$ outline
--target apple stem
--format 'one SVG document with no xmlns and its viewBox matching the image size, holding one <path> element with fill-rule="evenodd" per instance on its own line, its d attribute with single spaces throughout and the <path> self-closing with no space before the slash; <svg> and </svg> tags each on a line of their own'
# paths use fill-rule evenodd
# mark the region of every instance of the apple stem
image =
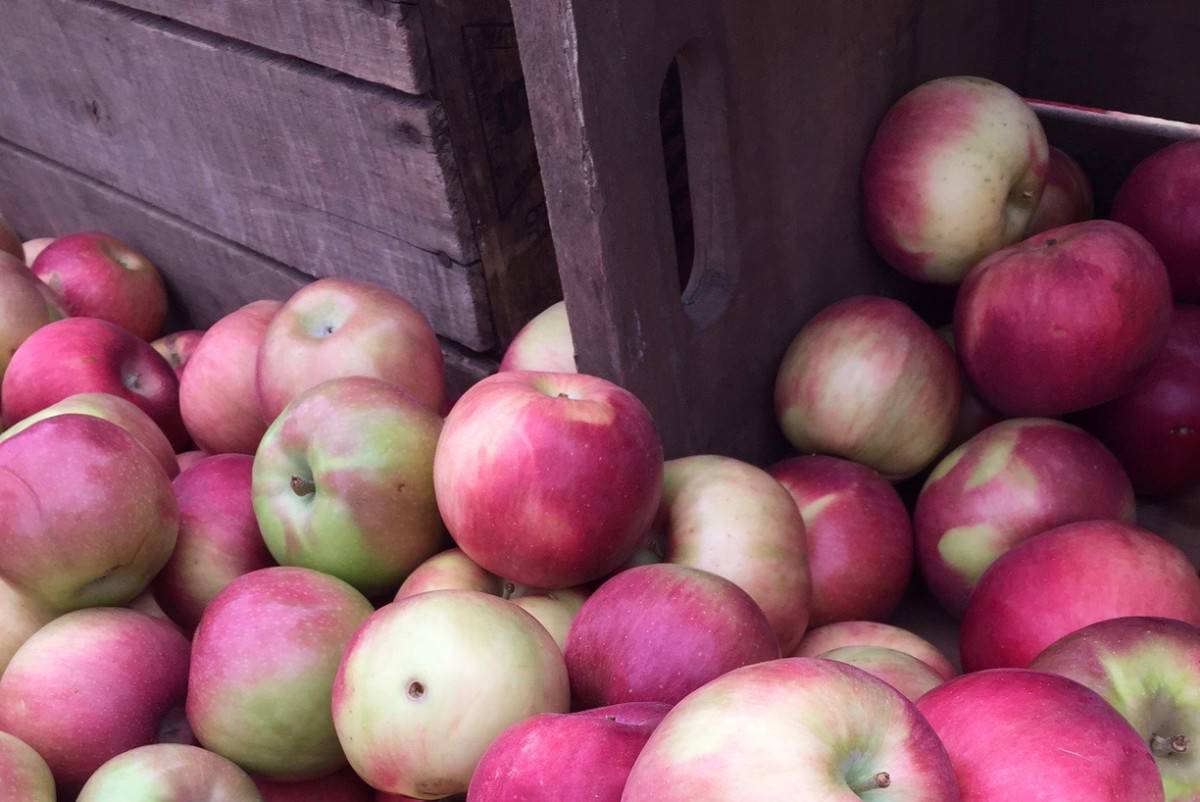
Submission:
<svg viewBox="0 0 1200 802">
<path fill-rule="evenodd" d="M 891 784 L 891 778 L 889 772 L 881 771 L 872 776 L 866 785 L 861 787 L 851 786 L 851 790 L 858 794 L 870 791 L 889 787 Z"/>
<path fill-rule="evenodd" d="M 1178 735 L 1170 738 L 1155 734 L 1151 739 L 1150 744 L 1151 750 L 1158 757 L 1167 758 L 1174 755 L 1186 753 L 1190 747 L 1189 739 L 1184 735 Z"/>
<path fill-rule="evenodd" d="M 290 484 L 291 488 L 296 495 L 302 497 L 308 496 L 314 493 L 316 488 L 314 483 L 310 480 L 299 476 L 292 476 Z"/>
</svg>

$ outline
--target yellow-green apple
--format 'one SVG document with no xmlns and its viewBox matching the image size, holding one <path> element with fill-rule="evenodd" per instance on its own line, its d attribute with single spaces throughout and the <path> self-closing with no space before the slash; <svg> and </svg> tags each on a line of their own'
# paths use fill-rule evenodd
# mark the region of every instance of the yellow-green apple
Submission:
<svg viewBox="0 0 1200 802">
<path fill-rule="evenodd" d="M 176 455 L 176 459 L 180 472 L 186 470 L 211 455 L 205 451 L 199 450 L 190 450 Z"/>
<path fill-rule="evenodd" d="M 4 374 L 13 355 L 20 345 L 38 329 L 61 317 L 56 315 L 38 288 L 39 283 L 16 258 L 0 250 L 0 377 Z"/>
<path fill-rule="evenodd" d="M 125 430 L 103 419 L 67 413 L 41 421 L 0 445 L 0 521 L 0 577 L 40 598 L 52 609 L 63 611 L 91 606 L 124 604 L 140 594 L 168 559 L 175 544 L 179 518 L 169 479 L 153 456 Z"/>
<path fill-rule="evenodd" d="M 431 590 L 472 590 L 500 596 L 525 609 L 547 629 L 560 647 L 565 649 L 566 639 L 572 622 L 588 597 L 585 589 L 541 590 L 525 587 L 500 578 L 479 567 L 459 549 L 453 548 L 434 555 L 417 567 L 405 580 L 396 595 L 394 601 Z"/>
<path fill-rule="evenodd" d="M 307 567 L 337 576 L 370 596 L 393 593 L 407 574 L 442 546 L 445 535 L 434 494 L 433 466 L 442 418 L 395 385 L 370 377 L 337 378 L 311 388 L 296 398 L 269 428 L 255 456 L 253 472 L 254 509 L 267 547 L 280 564 Z"/>
<path fill-rule="evenodd" d="M 445 394 L 442 353 L 436 337 L 426 318 L 404 298 L 381 286 L 340 279 L 321 279 L 303 288 L 288 300 L 268 327 L 258 355 L 257 386 L 262 415 L 267 422 L 275 419 L 291 401 L 307 389 L 330 379 L 352 376 L 368 376 L 397 384 L 432 410 L 440 410 Z"/>
<path fill-rule="evenodd" d="M 654 526 L 657 550 L 669 562 L 707 571 L 730 580 L 751 596 L 767 617 L 785 655 L 799 643 L 809 623 L 810 579 L 804 522 L 788 491 L 766 472 L 750 464 L 722 456 L 702 455 L 671 460 L 666 465 L 661 504 Z"/>
<path fill-rule="evenodd" d="M 1082 685 L 1059 676 L 1020 669 L 998 669 L 965 675 L 950 681 L 922 697 L 917 706 L 942 741 L 958 776 L 963 802 L 1031 802 L 1035 800 L 1083 802 L 1163 802 L 1163 789 L 1152 755 L 1137 733 L 1100 696 Z"/>
<path fill-rule="evenodd" d="M 201 330 L 190 329 L 172 333 L 151 341 L 151 346 L 171 365 L 177 376 L 182 376 L 183 369 L 194 353 L 204 334 Z"/>
<path fill-rule="evenodd" d="M 629 772 L 648 738 L 670 709 L 669 705 L 652 703 L 626 703 L 569 714 L 544 714 L 534 716 L 508 728 L 489 746 L 471 779 L 468 796 L 472 802 L 565 802 L 569 800 L 588 800 L 592 802 L 620 802 Z"/>
<path fill-rule="evenodd" d="M 1050 146 L 1049 159 L 1044 191 L 1022 238 L 1026 238 L 1050 229 L 1091 219 L 1094 212 L 1093 192 L 1088 177 L 1076 161 L 1059 148 Z"/>
<path fill-rule="evenodd" d="M 1005 552 L 1023 540 L 1057 526 L 1081 520 L 1110 519 L 1133 523 L 1136 503 L 1128 477 L 1114 456 L 1094 437 L 1072 425 L 1042 417 L 1008 420 L 991 426 L 948 455 L 933 470 L 920 493 L 914 513 L 918 561 L 929 589 L 948 612 L 961 618 L 969 596 L 986 569 Z"/>
<path fill-rule="evenodd" d="M 904 652 L 880 646 L 844 646 L 819 655 L 821 659 L 831 660 L 856 667 L 887 683 L 914 702 L 929 691 L 943 683 L 945 679 L 922 661 Z"/>
<path fill-rule="evenodd" d="M 1200 742 L 1200 629 L 1185 623 L 1164 618 L 1128 617 L 1099 622 L 1070 634 L 1051 645 L 1035 659 L 1029 668 L 1067 677 L 1096 691 L 1132 725 L 1157 759 L 1167 802 L 1193 802 L 1200 797 L 1200 760 L 1195 751 Z"/>
<path fill-rule="evenodd" d="M 33 263 L 41 252 L 53 242 L 55 238 L 47 237 L 26 240 L 22 245 L 25 263 L 27 267 L 31 267 Z"/>
<path fill-rule="evenodd" d="M 350 769 L 346 768 L 333 774 L 320 778 L 306 781 L 288 782 L 273 781 L 255 777 L 254 783 L 262 797 L 263 802 L 374 802 L 376 792 L 368 786 Z"/>
<path fill-rule="evenodd" d="M 332 708 L 338 736 L 352 767 L 368 784 L 381 791 L 432 800 L 466 791 L 476 766 L 489 744 L 507 727 L 536 714 L 566 712 L 569 706 L 569 682 L 561 651 L 544 628 L 525 611 L 497 597 L 475 591 L 441 590 L 418 594 L 380 608 L 361 627 L 346 650 L 334 684 Z"/>
<path fill-rule="evenodd" d="M 94 608 L 67 613 L 41 628 L 19 649 L 0 679 L 0 729 L 20 738 L 36 750 L 48 763 L 61 794 L 69 799 L 106 760 L 135 747 L 163 741 L 191 742 L 183 710 L 188 678 L 189 641 L 170 623 L 124 608 Z"/>
<path fill-rule="evenodd" d="M 949 346 L 907 306 L 897 300 L 873 296 L 854 296 L 827 307 L 810 320 L 795 337 L 784 356 L 777 375 L 774 393 L 775 411 L 785 436 L 798 451 L 830 454 L 861 462 L 893 480 L 916 474 L 944 450 L 957 420 L 961 389 L 958 367 Z"/>
<path fill-rule="evenodd" d="M 0 434 L 0 444 L 38 422 L 58 415 L 71 414 L 87 415 L 102 419 L 119 426 L 131 435 L 155 457 L 169 478 L 174 478 L 179 472 L 179 466 L 170 443 L 157 424 L 139 407 L 126 399 L 105 392 L 86 392 L 72 395 L 18 421 Z"/>
<path fill-rule="evenodd" d="M 271 779 L 308 779 L 330 774 L 347 764 L 333 726 L 330 707 L 334 678 L 344 650 L 355 632 L 373 611 L 369 602 L 351 586 L 331 576 L 303 568 L 274 567 L 252 572 L 233 581 L 208 605 L 194 636 L 187 701 L 187 717 L 200 744 L 250 771 Z"/>
<path fill-rule="evenodd" d="M 56 802 L 56 790 L 52 774 L 46 763 L 36 751 L 15 736 L 0 731 L 0 802 Z"/>
<path fill-rule="evenodd" d="M 791 658 L 741 668 L 709 683 L 675 706 L 651 736 L 631 771 L 621 802 L 724 802 L 735 799 L 881 800 L 960 801 L 952 767 L 938 739 L 911 702 L 887 684 L 852 666 L 827 660 Z"/>
<path fill-rule="evenodd" d="M 1114 521 L 1085 521 L 1058 527 L 1029 539 L 1004 554 L 987 571 L 971 596 L 962 624 L 960 645 L 964 668 L 969 671 L 1006 667 L 1026 668 L 1039 653 L 1062 637 L 1089 624 L 1112 618 L 1132 616 L 1168 617 L 1200 626 L 1200 578 L 1182 551 L 1151 532 Z"/>
<path fill-rule="evenodd" d="M 206 607 L 218 593 L 240 576 L 274 564 L 261 535 L 253 509 L 251 485 L 253 458 L 242 454 L 222 454 L 204 459 L 180 474 L 172 484 L 179 510 L 180 522 L 176 546 L 169 560 L 154 580 L 155 597 L 171 619 L 189 631 L 197 626 Z"/>
<path fill-rule="evenodd" d="M 905 94 L 887 113 L 874 136 L 862 173 L 864 217 L 868 236 L 883 258 L 894 268 L 918 280 L 948 284 L 958 283 L 981 258 L 1022 238 L 1041 197 L 1047 173 L 1049 154 L 1045 134 L 1033 110 L 1016 93 L 997 83 L 974 76 L 953 76 L 930 81 Z"/>
<path fill-rule="evenodd" d="M 836 649 L 848 646 L 877 646 L 903 652 L 919 659 L 944 679 L 950 679 L 958 674 L 957 669 L 936 646 L 912 632 L 893 625 L 870 621 L 846 621 L 823 626 L 810 631 L 791 656 L 802 657 L 816 657 Z"/>
<path fill-rule="evenodd" d="M 194 746 L 178 744 L 154 744 L 131 750 L 108 761 L 89 779 L 76 802 L 198 802 L 202 800 L 214 802 L 263 802 L 251 778 L 237 766 L 223 757 Z"/>
<path fill-rule="evenodd" d="M 43 626 L 55 617 L 54 611 L 30 593 L 17 588 L 0 578 L 0 676 L 21 645 Z"/>
<path fill-rule="evenodd" d="M 199 449 L 212 453 L 237 453 L 254 454 L 272 418 L 264 418 L 259 407 L 256 385 L 257 358 L 267 327 L 282 305 L 279 301 L 261 300 L 246 305 L 227 315 L 207 330 L 188 363 L 188 369 L 180 380 L 180 408 L 187 430 Z"/>
<path fill-rule="evenodd" d="M 1176 495 L 1200 484 L 1200 307 L 1176 305 L 1165 347 L 1130 392 L 1112 401 L 1084 412 L 1080 419 L 1083 425 L 1098 436 L 1113 452 L 1128 472 L 1134 488 L 1140 494 L 1164 496 Z"/>
<path fill-rule="evenodd" d="M 136 405 L 151 417 L 177 450 L 188 441 L 179 410 L 178 381 L 169 364 L 146 342 L 110 323 L 93 318 L 75 317 L 54 322 L 40 328 L 24 341 L 13 356 L 4 377 L 0 395 L 4 425 L 10 425 L 72 395 L 87 392 L 102 392 L 118 396 Z"/>
<path fill-rule="evenodd" d="M 1112 206 L 1112 218 L 1133 228 L 1149 240 L 1161 257 L 1170 276 L 1174 297 L 1181 302 L 1200 303 L 1200 141 L 1185 141 L 1168 146 L 1147 158 L 1135 167 L 1118 190 Z"/>
<path fill-rule="evenodd" d="M 8 222 L 0 215 L 0 253 L 8 254 L 18 259 L 22 259 L 23 255 L 22 240 Z"/>
<path fill-rule="evenodd" d="M 788 459 L 771 467 L 768 472 L 787 489 L 795 501 L 804 520 L 812 593 L 809 623 L 812 627 L 845 620 L 884 620 L 895 610 L 910 580 L 913 561 L 913 533 L 908 513 L 895 488 L 867 466 L 834 457 L 811 456 Z"/>
<path fill-rule="evenodd" d="M 518 333 L 506 350 L 500 365 L 500 371 L 533 371 L 563 373 L 573 373 L 577 371 L 574 344 L 568 321 L 565 302 L 559 301 L 532 318 Z"/>
<path fill-rule="evenodd" d="M 1170 286 L 1161 260 L 1144 238 L 1127 226 L 1107 220 L 1093 220 L 1053 229 L 990 255 L 973 270 L 961 286 L 954 309 L 955 340 L 961 362 L 983 399 L 1006 416 L 1057 416 L 1107 402 L 1129 391 L 1164 347 L 1172 313 Z"/>
<path fill-rule="evenodd" d="M 30 267 L 34 274 L 53 289 L 62 298 L 66 311 L 73 316 L 99 318 L 119 326 L 145 341 L 153 340 L 161 331 L 167 312 L 166 289 L 159 271 L 145 256 L 114 237 L 100 232 L 83 232 L 56 239 L 42 250 Z"/>
<path fill-rule="evenodd" d="M 665 563 L 635 567 L 617 574 L 602 584 L 583 606 L 570 628 L 565 655 L 575 709 L 586 709 L 630 702 L 656 702 L 673 705 L 702 685 L 734 669 L 780 658 L 779 643 L 765 615 L 749 595 L 735 584 L 713 573 Z"/>
<path fill-rule="evenodd" d="M 607 381 L 590 375 L 512 371 L 490 376 L 467 390 L 448 415 L 434 462 L 434 480 L 439 510 L 458 546 L 480 567 L 519 584 L 550 589 L 569 587 L 603 577 L 628 561 L 643 540 L 660 501 L 663 465 L 662 446 L 649 412 L 633 394 Z"/>
</svg>

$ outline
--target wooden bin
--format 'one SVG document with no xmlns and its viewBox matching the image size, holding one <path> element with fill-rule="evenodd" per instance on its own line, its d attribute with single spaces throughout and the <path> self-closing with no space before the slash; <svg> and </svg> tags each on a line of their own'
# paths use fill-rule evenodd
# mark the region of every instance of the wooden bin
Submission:
<svg viewBox="0 0 1200 802">
<path fill-rule="evenodd" d="M 460 387 L 495 367 L 495 356 L 525 319 L 560 297 L 511 16 L 506 0 L 56 0 L 4 0 L 0 22 L 0 208 L 27 237 L 101 227 L 135 244 L 165 271 L 183 324 L 203 326 L 251 298 L 285 296 L 316 275 L 376 280 L 394 287 L 422 309 L 446 344 L 451 383 Z"/>
</svg>

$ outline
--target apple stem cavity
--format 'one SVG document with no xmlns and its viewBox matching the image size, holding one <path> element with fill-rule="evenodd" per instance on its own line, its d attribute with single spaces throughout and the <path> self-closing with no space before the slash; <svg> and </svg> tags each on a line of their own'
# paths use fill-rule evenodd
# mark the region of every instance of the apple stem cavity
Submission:
<svg viewBox="0 0 1200 802">
<path fill-rule="evenodd" d="M 860 794 L 879 789 L 888 788 L 891 784 L 891 776 L 887 771 L 882 771 L 875 774 L 862 786 L 851 786 L 851 790 L 856 794 Z"/>
<path fill-rule="evenodd" d="M 418 681 L 413 681 L 408 685 L 407 694 L 410 699 L 415 701 L 419 700 L 424 696 L 425 690 L 423 684 Z"/>
<path fill-rule="evenodd" d="M 317 486 L 309 479 L 299 476 L 292 476 L 290 485 L 294 493 L 300 497 L 305 497 L 314 494 Z"/>
<path fill-rule="evenodd" d="M 1176 755 L 1187 753 L 1190 745 L 1189 739 L 1184 735 L 1169 737 L 1156 734 L 1150 740 L 1151 750 L 1157 758 L 1169 758 Z"/>
</svg>

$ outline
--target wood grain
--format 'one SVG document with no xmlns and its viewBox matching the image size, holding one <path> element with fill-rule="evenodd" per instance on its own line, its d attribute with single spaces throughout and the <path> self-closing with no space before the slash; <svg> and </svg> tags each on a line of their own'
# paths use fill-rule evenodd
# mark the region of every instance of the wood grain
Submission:
<svg viewBox="0 0 1200 802">
<path fill-rule="evenodd" d="M 416 3 L 401 0 L 204 0 L 115 0 L 122 5 L 161 15 L 213 32 L 222 34 L 413 94 L 426 94 L 431 88 L 432 82 L 420 10 Z"/>
<path fill-rule="evenodd" d="M 419 305 L 439 333 L 481 352 L 495 343 L 482 269 L 442 111 L 435 101 L 408 96 L 155 17 L 93 0 L 8 0 L 0 40 L 0 136 L 311 275 L 351 276 L 390 284 Z"/>
</svg>

